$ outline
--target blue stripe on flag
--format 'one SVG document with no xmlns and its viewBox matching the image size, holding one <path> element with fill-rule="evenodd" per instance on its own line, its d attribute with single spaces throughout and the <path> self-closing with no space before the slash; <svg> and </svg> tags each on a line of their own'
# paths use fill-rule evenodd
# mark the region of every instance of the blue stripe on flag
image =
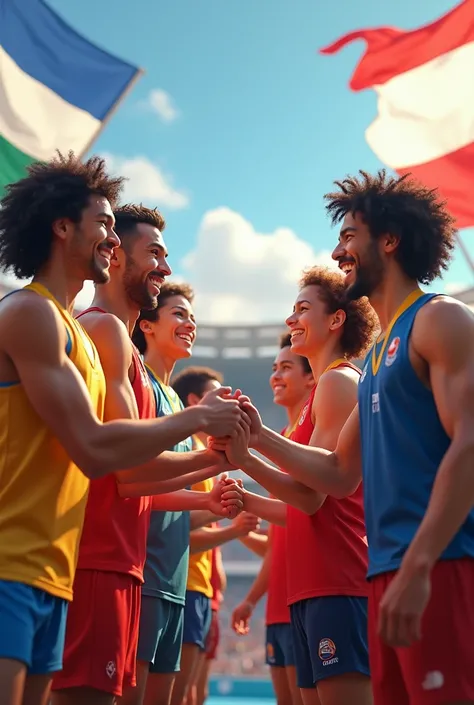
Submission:
<svg viewBox="0 0 474 705">
<path fill-rule="evenodd" d="M 69 26 L 42 0 L 0 0 L 0 45 L 23 71 L 51 89 L 69 103 L 86 111 L 96 118 L 102 121 L 136 74 L 138 69 L 107 53 L 85 39 Z"/>
</svg>

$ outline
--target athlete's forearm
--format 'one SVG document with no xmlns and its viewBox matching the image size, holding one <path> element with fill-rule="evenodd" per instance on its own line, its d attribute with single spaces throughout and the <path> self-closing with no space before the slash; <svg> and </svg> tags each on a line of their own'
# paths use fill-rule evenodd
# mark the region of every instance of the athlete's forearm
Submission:
<svg viewBox="0 0 474 705">
<path fill-rule="evenodd" d="M 191 553 L 195 553 L 210 550 L 238 537 L 239 533 L 238 529 L 232 525 L 224 527 L 212 528 L 202 528 L 191 531 L 190 536 L 190 549 Z"/>
<path fill-rule="evenodd" d="M 266 489 L 274 496 L 286 503 L 290 504 L 308 515 L 312 515 L 321 507 L 324 502 L 325 496 L 297 480 L 286 473 L 273 467 L 266 463 L 261 459 L 253 455 L 249 455 L 248 459 L 242 467 L 244 471 Z"/>
<path fill-rule="evenodd" d="M 215 515 L 215 514 L 208 510 L 203 511 L 199 510 L 200 511 L 191 511 L 190 516 L 190 529 L 192 530 L 207 526 L 212 523 L 221 520 L 223 517 Z"/>
<path fill-rule="evenodd" d="M 209 493 L 183 489 L 181 490 L 156 496 L 152 498 L 152 509 L 159 511 L 175 511 L 198 510 L 207 510 L 209 503 Z"/>
<path fill-rule="evenodd" d="M 199 470 L 182 475 L 178 477 L 166 480 L 147 482 L 131 482 L 122 480 L 118 482 L 118 491 L 120 496 L 125 497 L 130 497 L 160 495 L 168 492 L 172 492 L 186 488 L 204 480 L 214 477 L 222 472 L 221 467 L 212 465 Z"/>
<path fill-rule="evenodd" d="M 324 449 L 307 446 L 296 443 L 265 427 L 262 431 L 258 443 L 255 448 L 273 462 L 284 469 L 296 480 L 321 493 L 337 497 L 344 497 L 355 492 L 354 480 L 340 467 L 336 453 Z"/>
<path fill-rule="evenodd" d="M 116 474 L 117 480 L 122 483 L 137 482 L 159 482 L 163 480 L 176 479 L 183 475 L 202 470 L 211 466 L 215 465 L 216 456 L 207 450 L 196 450 L 185 452 L 177 452 L 166 450 L 157 457 L 146 463 L 132 469 L 120 471 Z M 175 486 L 174 489 L 180 489 L 186 487 L 188 483 L 186 482 L 179 486 Z M 207 475 L 206 478 L 213 475 Z"/>
<path fill-rule="evenodd" d="M 271 523 L 282 526 L 286 526 L 286 521 L 287 505 L 279 500 L 265 497 L 246 491 L 244 492 L 244 510 L 250 513 L 262 518 Z"/>
<path fill-rule="evenodd" d="M 83 460 L 79 465 L 86 466 L 86 474 L 92 478 L 98 478 L 115 471 L 135 468 L 150 462 L 167 449 L 185 439 L 203 427 L 203 418 L 202 411 L 197 404 L 179 413 L 157 419 L 143 420 L 114 420 L 102 424 L 98 422 L 91 428 L 87 438 L 87 443 L 82 450 Z M 156 474 L 155 479 L 168 479 L 179 475 L 182 469 L 176 464 Z"/>
<path fill-rule="evenodd" d="M 246 596 L 245 601 L 246 602 L 253 606 L 257 605 L 260 600 L 268 591 L 271 560 L 271 551 L 268 551 L 263 560 L 258 574 L 257 575 Z"/>
<path fill-rule="evenodd" d="M 471 431 L 465 437 L 453 440 L 439 467 L 426 513 L 403 559 L 401 570 L 414 571 L 430 571 L 443 552 L 465 521 L 474 504 L 474 438 Z"/>
<path fill-rule="evenodd" d="M 260 534 L 254 532 L 250 532 L 247 536 L 240 537 L 239 539 L 241 543 L 258 556 L 263 558 L 266 555 L 267 551 L 268 536 Z"/>
</svg>

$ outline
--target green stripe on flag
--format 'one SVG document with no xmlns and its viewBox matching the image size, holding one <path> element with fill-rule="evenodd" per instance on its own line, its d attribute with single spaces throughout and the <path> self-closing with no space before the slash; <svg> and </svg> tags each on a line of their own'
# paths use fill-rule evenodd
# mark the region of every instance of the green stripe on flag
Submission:
<svg viewBox="0 0 474 705">
<path fill-rule="evenodd" d="M 0 197 L 1 197 L 7 184 L 14 182 L 25 176 L 27 166 L 36 160 L 19 150 L 6 140 L 0 134 Z"/>
</svg>

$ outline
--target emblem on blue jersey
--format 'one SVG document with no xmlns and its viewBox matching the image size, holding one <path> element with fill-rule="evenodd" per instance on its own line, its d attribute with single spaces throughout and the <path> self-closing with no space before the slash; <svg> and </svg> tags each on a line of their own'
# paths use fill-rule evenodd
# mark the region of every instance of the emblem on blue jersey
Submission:
<svg viewBox="0 0 474 705">
<path fill-rule="evenodd" d="M 359 383 L 361 383 L 365 380 L 369 363 L 367 362 L 363 368 L 362 373 L 360 378 Z"/>
<path fill-rule="evenodd" d="M 389 367 L 393 364 L 397 356 L 398 351 L 400 343 L 400 337 L 396 336 L 391 342 L 388 348 L 385 361 L 385 366 Z"/>
</svg>

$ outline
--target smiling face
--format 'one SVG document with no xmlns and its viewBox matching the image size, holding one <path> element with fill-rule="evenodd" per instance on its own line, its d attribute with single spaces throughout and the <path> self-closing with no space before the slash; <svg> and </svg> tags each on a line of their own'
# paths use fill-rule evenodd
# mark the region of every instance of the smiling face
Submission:
<svg viewBox="0 0 474 705">
<path fill-rule="evenodd" d="M 128 298 L 141 309 L 149 310 L 157 307 L 160 288 L 166 277 L 171 274 L 171 270 L 166 260 L 168 253 L 161 232 L 154 226 L 144 223 L 139 223 L 136 227 L 129 249 L 124 248 L 125 258 L 125 265 L 123 277 L 123 282 Z M 125 240 L 125 245 L 129 244 Z"/>
<path fill-rule="evenodd" d="M 291 351 L 291 347 L 284 347 L 279 352 L 274 362 L 270 382 L 273 393 L 273 402 L 286 408 L 291 408 L 303 404 L 314 384 L 313 376 L 304 369 L 303 359 L 298 355 Z"/>
<path fill-rule="evenodd" d="M 328 313 L 326 304 L 320 294 L 320 287 L 316 285 L 309 285 L 301 289 L 297 298 L 292 315 L 285 320 L 291 332 L 291 350 L 295 353 L 310 358 L 317 354 L 326 343 L 335 330 L 343 324 L 345 316 L 341 310 L 336 313 Z"/>
<path fill-rule="evenodd" d="M 142 320 L 139 325 L 146 336 L 147 344 L 147 350 L 157 350 L 162 357 L 166 357 L 174 362 L 180 359 L 191 357 L 196 335 L 196 326 L 193 308 L 187 298 L 181 295 L 174 295 L 168 297 L 159 308 L 156 322 Z"/>
<path fill-rule="evenodd" d="M 62 234 L 70 231 L 68 249 L 71 261 L 75 261 L 84 280 L 91 280 L 98 285 L 108 282 L 110 278 L 110 264 L 115 248 L 119 247 L 121 241 L 114 230 L 115 221 L 111 205 L 105 197 L 91 196 L 87 207 L 83 210 L 81 219 L 79 223 L 74 223 L 63 221 L 59 222 L 57 226 Z"/>
<path fill-rule="evenodd" d="M 333 259 L 337 260 L 340 268 L 345 275 L 346 290 L 347 296 L 351 301 L 366 296 L 370 297 L 383 280 L 385 272 L 385 265 L 379 248 L 380 244 L 378 239 L 372 237 L 360 214 L 353 215 L 349 212 L 345 217 L 340 231 L 339 242 L 332 254 Z"/>
</svg>

